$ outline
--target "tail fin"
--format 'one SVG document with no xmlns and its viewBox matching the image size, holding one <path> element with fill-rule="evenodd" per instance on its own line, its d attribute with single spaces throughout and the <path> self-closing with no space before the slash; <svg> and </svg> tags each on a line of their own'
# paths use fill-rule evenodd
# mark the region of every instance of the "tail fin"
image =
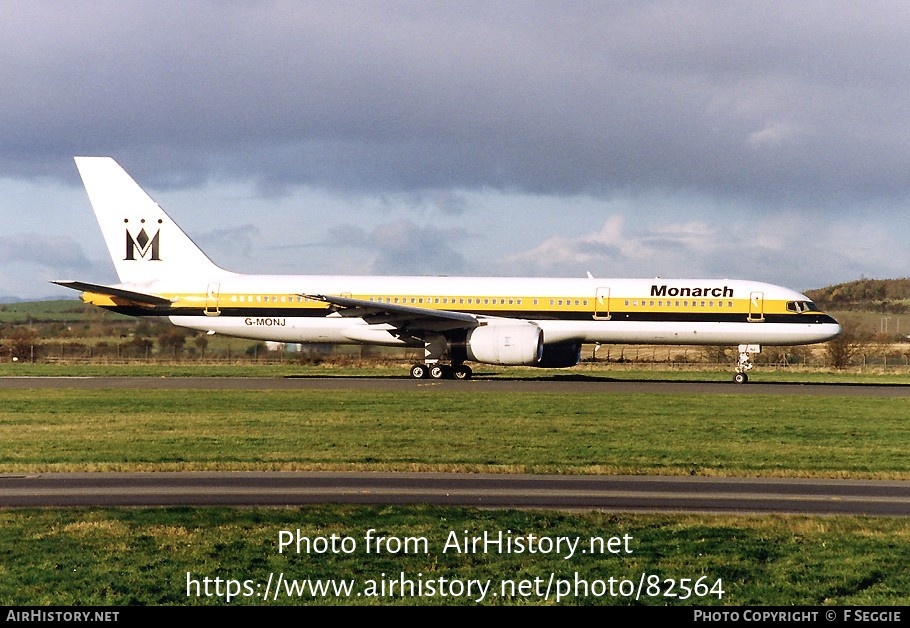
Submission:
<svg viewBox="0 0 910 628">
<path fill-rule="evenodd" d="M 108 157 L 75 157 L 75 161 L 110 253 L 121 283 L 149 283 L 153 281 L 191 277 L 198 274 L 207 278 L 224 274 L 158 205 L 114 160 Z"/>
</svg>

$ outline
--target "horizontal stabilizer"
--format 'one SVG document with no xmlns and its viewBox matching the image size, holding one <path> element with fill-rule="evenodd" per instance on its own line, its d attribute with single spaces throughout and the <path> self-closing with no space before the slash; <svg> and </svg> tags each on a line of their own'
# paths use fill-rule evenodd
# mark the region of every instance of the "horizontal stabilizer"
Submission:
<svg viewBox="0 0 910 628">
<path fill-rule="evenodd" d="M 121 299 L 127 300 L 140 305 L 152 307 L 159 307 L 171 305 L 171 300 L 156 295 L 152 295 L 103 285 L 69 280 L 59 280 L 50 282 L 58 285 L 80 291 L 105 295 Z"/>
</svg>

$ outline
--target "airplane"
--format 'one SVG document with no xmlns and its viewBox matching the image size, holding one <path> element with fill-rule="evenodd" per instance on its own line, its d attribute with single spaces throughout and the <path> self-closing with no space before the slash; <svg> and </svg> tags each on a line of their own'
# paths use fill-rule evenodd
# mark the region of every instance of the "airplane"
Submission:
<svg viewBox="0 0 910 628">
<path fill-rule="evenodd" d="M 52 283 L 81 291 L 82 301 L 132 316 L 161 318 L 175 325 L 212 334 L 289 343 L 359 344 L 424 348 L 424 360 L 410 367 L 411 378 L 470 379 L 473 371 L 465 362 L 549 368 L 573 367 L 580 362 L 582 344 L 737 345 L 739 353 L 732 380 L 746 384 L 753 356 L 763 346 L 801 345 L 828 341 L 841 333 L 841 326 L 806 296 L 791 289 L 762 282 L 731 279 L 667 279 L 597 278 L 530 278 L 496 277 L 256 275 L 227 271 L 213 263 L 157 203 L 110 157 L 75 157 L 75 161 L 120 281 L 113 285 L 61 279 Z"/>
</svg>

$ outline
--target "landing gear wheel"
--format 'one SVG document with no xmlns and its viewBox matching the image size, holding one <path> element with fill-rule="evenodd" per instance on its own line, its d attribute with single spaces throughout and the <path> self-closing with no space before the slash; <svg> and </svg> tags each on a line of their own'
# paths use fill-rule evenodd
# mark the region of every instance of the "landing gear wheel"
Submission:
<svg viewBox="0 0 910 628">
<path fill-rule="evenodd" d="M 462 364 L 460 365 L 455 365 L 453 368 L 453 377 L 458 380 L 466 380 L 471 378 L 472 374 L 472 369 L 468 366 Z"/>
<path fill-rule="evenodd" d="M 733 381 L 738 384 L 744 384 L 748 382 L 748 377 L 746 372 L 752 369 L 754 365 L 751 359 L 752 354 L 760 353 L 761 349 L 760 345 L 741 344 L 738 348 L 738 361 L 735 370 L 735 374 L 733 377 Z"/>
<path fill-rule="evenodd" d="M 422 379 L 428 376 L 428 369 L 426 365 L 422 364 L 416 364 L 411 367 L 410 372 L 411 377 L 415 379 Z"/>
<path fill-rule="evenodd" d="M 449 368 L 444 365 L 437 365 L 430 366 L 429 371 L 429 377 L 433 379 L 443 379 L 448 377 L 450 372 Z"/>
</svg>

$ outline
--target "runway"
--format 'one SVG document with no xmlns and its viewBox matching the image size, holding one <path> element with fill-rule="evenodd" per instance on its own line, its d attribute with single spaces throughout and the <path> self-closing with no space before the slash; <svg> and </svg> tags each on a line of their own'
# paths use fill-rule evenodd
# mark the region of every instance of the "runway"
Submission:
<svg viewBox="0 0 910 628">
<path fill-rule="evenodd" d="M 426 504 L 488 508 L 516 508 L 591 511 L 719 513 L 739 514 L 780 513 L 830 515 L 910 516 L 910 481 L 622 476 L 559 476 L 496 474 L 236 472 L 222 473 L 156 473 L 54 473 L 30 475 L 0 474 L 0 507 L 145 506 L 187 505 L 192 506 L 295 506 L 318 503 L 376 504 Z M 751 383 L 744 385 L 723 382 L 618 380 L 578 375 L 537 379 L 478 378 L 467 381 L 433 381 L 394 377 L 298 377 L 276 378 L 197 377 L 0 377 L 0 389 L 68 389 L 321 390 L 465 391 L 644 394 L 809 395 L 910 397 L 910 385 L 883 385 Z"/>
<path fill-rule="evenodd" d="M 416 380 L 406 376 L 394 377 L 242 377 L 0 377 L 0 389 L 171 389 L 208 390 L 376 390 L 395 391 L 440 390 L 455 392 L 517 392 L 526 391 L 564 393 L 669 394 L 784 395 L 863 396 L 884 397 L 910 397 L 910 384 L 865 384 L 843 383 L 834 384 L 770 383 L 754 382 L 742 385 L 726 382 L 711 382 L 700 380 L 626 380 L 584 375 L 559 375 L 539 378 L 478 377 L 467 381 L 445 380 Z"/>
<path fill-rule="evenodd" d="M 0 475 L 0 507 L 135 506 L 297 506 L 316 503 L 406 505 L 424 504 L 489 508 L 554 509 L 576 511 L 592 511 L 739 514 L 779 513 L 820 515 L 910 516 L 910 482 L 882 481 L 628 476 L 577 476 L 482 474 L 285 472 L 163 473 L 54 473 L 31 475 Z"/>
</svg>

